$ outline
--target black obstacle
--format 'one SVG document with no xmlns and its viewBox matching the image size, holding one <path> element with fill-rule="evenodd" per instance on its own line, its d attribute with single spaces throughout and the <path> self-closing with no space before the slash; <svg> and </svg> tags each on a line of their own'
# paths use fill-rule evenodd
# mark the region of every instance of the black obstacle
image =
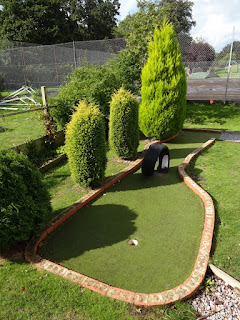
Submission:
<svg viewBox="0 0 240 320">
<path fill-rule="evenodd" d="M 146 176 L 150 176 L 153 175 L 157 162 L 157 167 L 156 172 L 167 173 L 169 169 L 169 167 L 170 157 L 168 147 L 162 144 L 158 143 L 155 143 L 150 146 L 145 155 L 142 164 L 142 174 Z"/>
</svg>

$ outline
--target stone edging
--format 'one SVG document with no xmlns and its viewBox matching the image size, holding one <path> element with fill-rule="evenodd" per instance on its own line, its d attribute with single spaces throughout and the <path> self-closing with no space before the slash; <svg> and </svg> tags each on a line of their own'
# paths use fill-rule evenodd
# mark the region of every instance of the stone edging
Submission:
<svg viewBox="0 0 240 320">
<path fill-rule="evenodd" d="M 25 258 L 31 263 L 38 267 L 61 276 L 72 281 L 77 283 L 83 287 L 115 299 L 120 300 L 140 306 L 153 306 L 158 305 L 171 304 L 179 300 L 187 299 L 196 292 L 204 279 L 207 268 L 212 241 L 215 214 L 213 202 L 210 196 L 186 174 L 185 169 L 193 158 L 216 141 L 214 137 L 187 156 L 183 162 L 178 168 L 179 175 L 190 188 L 202 199 L 205 209 L 205 219 L 200 246 L 195 265 L 191 274 L 182 284 L 172 289 L 163 292 L 148 294 L 129 291 L 111 286 L 74 271 L 68 269 L 62 266 L 56 264 L 37 255 L 37 250 L 40 243 L 55 229 L 93 199 L 102 193 L 106 189 L 131 172 L 135 171 L 141 164 L 143 160 L 143 155 L 133 163 L 118 174 L 109 180 L 99 189 L 93 190 L 55 217 L 47 224 L 42 232 L 34 236 L 27 245 L 25 252 Z M 164 141 L 155 141 L 148 144 L 145 149 L 155 142 L 160 143 Z"/>
</svg>

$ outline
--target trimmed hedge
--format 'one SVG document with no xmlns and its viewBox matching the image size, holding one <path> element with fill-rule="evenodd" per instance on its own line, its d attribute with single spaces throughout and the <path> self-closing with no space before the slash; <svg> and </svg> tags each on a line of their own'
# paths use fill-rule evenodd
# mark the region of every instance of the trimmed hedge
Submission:
<svg viewBox="0 0 240 320">
<path fill-rule="evenodd" d="M 178 42 L 172 24 L 165 22 L 160 31 L 155 29 L 153 40 L 150 42 L 148 50 L 149 54 L 148 60 L 142 71 L 142 90 L 141 88 L 142 101 L 139 112 L 139 122 L 140 128 L 144 135 L 156 139 L 166 139 L 176 134 L 182 129 L 186 111 L 186 91 L 187 89 L 185 71 L 183 66 Z"/>
<path fill-rule="evenodd" d="M 119 88 L 121 89 L 113 95 L 110 104 L 110 111 L 109 134 L 109 140 L 111 148 L 114 150 L 119 157 L 128 158 L 128 159 L 133 158 L 136 156 L 139 143 L 138 111 L 139 104 L 135 97 L 128 91 L 123 88 Z"/>
<path fill-rule="evenodd" d="M 43 224 L 51 218 L 51 213 L 50 196 L 41 179 L 41 175 L 37 168 L 31 163 L 25 155 L 19 154 L 12 150 L 5 150 L 0 152 L 0 227 L 0 247 L 4 248 L 13 245 L 18 242 L 28 240 L 32 234 L 41 228 Z"/>
<path fill-rule="evenodd" d="M 85 101 L 81 101 L 66 128 L 66 151 L 68 156 L 70 169 L 73 180 L 81 185 L 85 186 L 96 187 L 100 186 L 103 180 L 106 167 L 107 159 L 106 155 L 107 149 L 105 138 L 105 134 L 104 117 L 95 104 L 89 104 Z"/>
</svg>

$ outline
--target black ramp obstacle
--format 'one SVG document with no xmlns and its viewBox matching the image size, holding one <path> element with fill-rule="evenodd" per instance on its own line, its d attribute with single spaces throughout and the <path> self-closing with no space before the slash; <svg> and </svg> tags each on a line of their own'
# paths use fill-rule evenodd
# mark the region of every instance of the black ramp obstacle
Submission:
<svg viewBox="0 0 240 320">
<path fill-rule="evenodd" d="M 158 161 L 158 165 L 156 170 L 157 172 L 166 173 L 168 172 L 169 168 L 170 157 L 168 147 L 162 144 L 158 143 L 155 143 L 150 146 L 145 155 L 142 164 L 142 174 L 146 176 L 150 176 L 153 175 L 157 161 Z"/>
</svg>

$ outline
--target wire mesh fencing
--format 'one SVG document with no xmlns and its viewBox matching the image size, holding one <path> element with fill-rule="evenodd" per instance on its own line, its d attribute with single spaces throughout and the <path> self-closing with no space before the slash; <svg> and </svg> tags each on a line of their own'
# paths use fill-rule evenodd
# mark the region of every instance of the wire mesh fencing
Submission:
<svg viewBox="0 0 240 320">
<path fill-rule="evenodd" d="M 125 40 L 121 38 L 116 39 L 83 41 L 52 45 L 37 45 L 22 43 L 13 43 L 10 48 L 4 50 L 0 50 L 0 80 L 3 79 L 4 87 L 8 89 L 17 89 L 24 85 L 31 86 L 34 88 L 39 88 L 44 85 L 49 88 L 55 88 L 64 83 L 66 77 L 73 69 L 86 63 L 102 65 L 117 54 L 126 46 Z M 182 58 L 186 73 L 188 86 L 187 99 L 192 100 L 211 100 L 209 99 L 224 101 L 231 100 L 236 101 L 240 100 L 240 27 L 234 31 L 234 34 L 229 33 L 229 40 L 227 45 L 218 53 L 215 52 L 214 48 L 203 40 L 194 41 L 190 36 L 183 34 L 178 35 Z"/>
<path fill-rule="evenodd" d="M 188 100 L 211 100 L 209 99 L 224 101 L 240 101 L 240 28 L 233 31 L 233 34 L 229 33 L 229 42 L 220 52 L 216 53 L 213 47 L 203 40 L 195 41 L 185 35 L 179 35 L 179 42 L 181 50 L 183 63 L 186 71 L 188 87 L 187 96 Z"/>
<path fill-rule="evenodd" d="M 62 44 L 50 45 L 30 45 L 21 43 L 17 46 L 14 42 L 14 47 L 0 51 L 0 74 L 3 80 L 5 89 L 17 89 L 24 85 L 38 88 L 44 85 L 51 88 L 56 87 L 64 83 L 66 77 L 73 69 L 86 63 L 96 64 L 101 65 L 114 57 L 121 49 L 125 47 L 125 40 L 117 38 L 115 39 L 71 42 Z"/>
</svg>

